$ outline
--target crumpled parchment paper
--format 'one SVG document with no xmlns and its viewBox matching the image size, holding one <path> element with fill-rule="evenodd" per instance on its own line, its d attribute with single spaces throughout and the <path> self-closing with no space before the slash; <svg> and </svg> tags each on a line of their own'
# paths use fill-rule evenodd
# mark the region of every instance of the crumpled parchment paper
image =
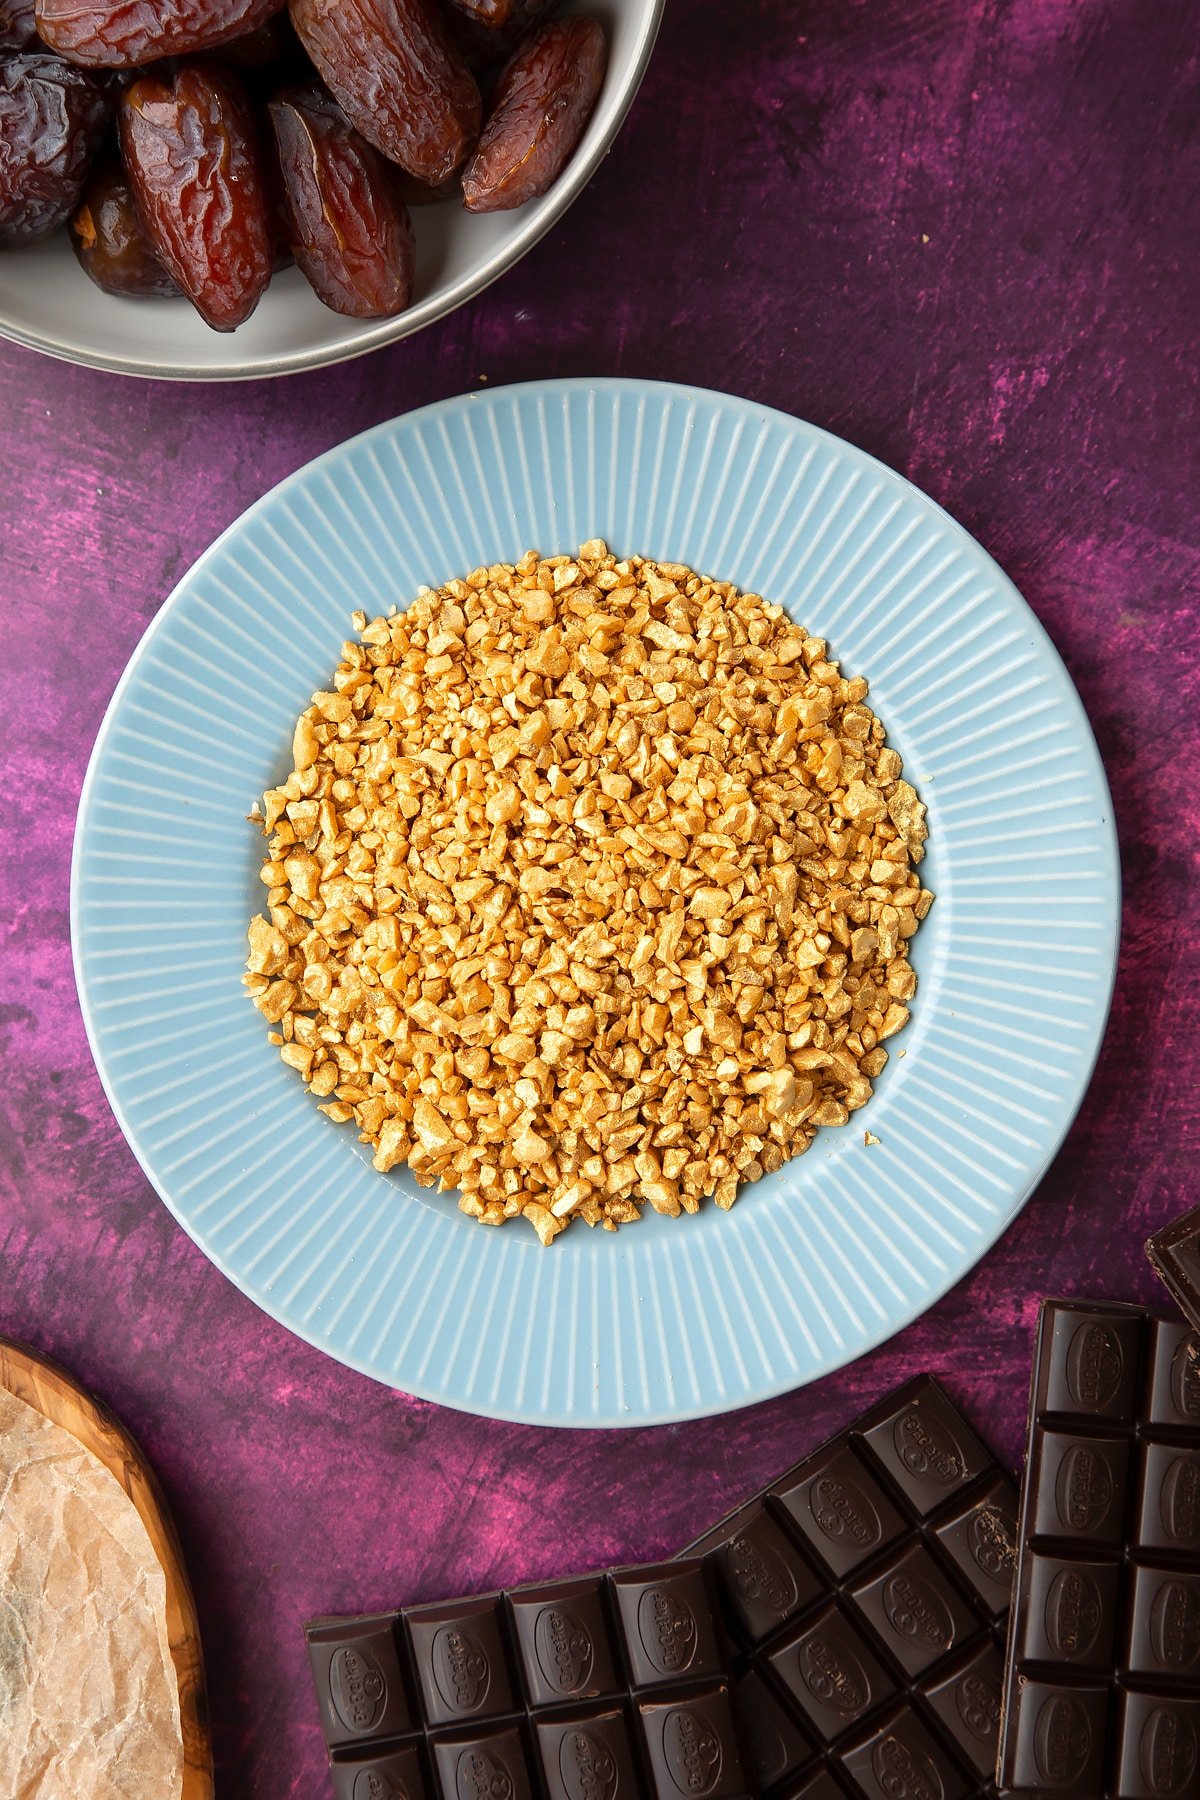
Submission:
<svg viewBox="0 0 1200 1800">
<path fill-rule="evenodd" d="M 165 1578 L 137 1509 L 111 1473 L 70 1434 L 0 1387 L 0 1795 L 5 1800 L 179 1800 L 184 1774 L 176 1677 L 169 1653 L 165 1614 Z"/>
</svg>

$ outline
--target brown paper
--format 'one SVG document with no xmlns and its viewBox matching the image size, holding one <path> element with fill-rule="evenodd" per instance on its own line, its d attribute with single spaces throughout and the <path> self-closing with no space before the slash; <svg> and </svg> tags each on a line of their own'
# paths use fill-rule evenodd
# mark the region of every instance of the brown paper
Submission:
<svg viewBox="0 0 1200 1800">
<path fill-rule="evenodd" d="M 138 1511 L 112 1474 L 67 1432 L 0 1388 L 0 1795 L 6 1800 L 179 1800 L 184 1773 L 177 1686 L 167 1637 L 164 1575 Z"/>
</svg>

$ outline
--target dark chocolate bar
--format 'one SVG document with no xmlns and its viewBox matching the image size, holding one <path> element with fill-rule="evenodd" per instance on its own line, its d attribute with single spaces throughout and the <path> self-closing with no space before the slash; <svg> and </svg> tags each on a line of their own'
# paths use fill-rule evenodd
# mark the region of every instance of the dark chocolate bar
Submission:
<svg viewBox="0 0 1200 1800">
<path fill-rule="evenodd" d="M 1016 1488 L 936 1380 L 923 1376 L 904 1386 L 690 1546 L 685 1555 L 702 1555 L 718 1581 L 728 1629 L 736 1644 L 734 1694 L 763 1792 L 769 1800 L 959 1800 L 993 1795 L 1005 1631 L 1015 1560 Z"/>
<path fill-rule="evenodd" d="M 1132 1306 L 1061 1300 L 1044 1302 L 1039 1321 L 1031 1394 L 1028 1453 L 1021 1499 L 1017 1577 L 1006 1668 L 999 1779 L 1011 1792 L 1092 1800 L 1194 1800 L 1200 1793 L 1200 1342 L 1185 1325 Z"/>
<path fill-rule="evenodd" d="M 305 1632 L 338 1800 L 742 1800 L 757 1793 L 750 1760 L 744 1756 L 730 1696 L 730 1668 L 711 1574 L 698 1559 L 611 1572 L 371 1617 L 312 1621 Z"/>
<path fill-rule="evenodd" d="M 1200 1332 L 1200 1206 L 1180 1217 L 1147 1240 L 1145 1247 L 1149 1260 L 1179 1306 L 1193 1330 Z"/>
</svg>

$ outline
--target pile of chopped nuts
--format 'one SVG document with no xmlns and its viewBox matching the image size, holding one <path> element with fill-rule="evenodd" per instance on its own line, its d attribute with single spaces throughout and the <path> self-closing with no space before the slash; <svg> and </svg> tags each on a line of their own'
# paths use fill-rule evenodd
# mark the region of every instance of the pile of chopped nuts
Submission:
<svg viewBox="0 0 1200 1800">
<path fill-rule="evenodd" d="M 916 988 L 907 945 L 934 898 L 914 874 L 925 841 L 924 809 L 868 705 L 866 680 L 844 678 L 825 648 L 764 600 L 676 565 L 616 558 L 596 539 L 573 557 L 528 555 L 420 593 L 407 611 L 356 625 L 328 692 L 319 692 L 294 729 L 294 772 L 252 815 L 269 836 L 268 915 L 250 922 L 247 985 L 277 1044 L 335 1122 L 355 1121 L 381 1172 L 406 1161 L 421 1184 L 459 1189 L 461 1210 L 490 1225 L 523 1215 L 547 1244 L 575 1217 L 610 1228 L 637 1219 L 644 1203 L 669 1216 L 695 1212 L 707 1195 L 728 1209 L 741 1183 L 775 1170 L 867 1101 Z"/>
</svg>

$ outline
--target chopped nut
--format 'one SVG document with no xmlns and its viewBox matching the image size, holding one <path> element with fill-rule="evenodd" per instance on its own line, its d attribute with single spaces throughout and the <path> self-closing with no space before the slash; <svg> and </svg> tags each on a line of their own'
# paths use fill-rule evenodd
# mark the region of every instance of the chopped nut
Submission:
<svg viewBox="0 0 1200 1800">
<path fill-rule="evenodd" d="M 925 823 L 926 808 L 908 781 L 898 779 L 887 801 L 887 811 L 905 843 L 913 864 L 919 863 L 924 855 L 924 845 L 929 832 Z"/>
<path fill-rule="evenodd" d="M 295 769 L 299 772 L 305 771 L 315 763 L 320 753 L 320 744 L 315 732 L 311 714 L 305 713 L 298 719 L 294 734 L 292 750 Z"/>
<path fill-rule="evenodd" d="M 521 1128 L 513 1138 L 511 1146 L 513 1155 L 517 1161 L 526 1164 L 540 1164 L 545 1162 L 550 1154 L 550 1146 L 547 1140 L 538 1135 L 532 1128 L 527 1118 Z"/>
<path fill-rule="evenodd" d="M 548 1245 L 563 1228 L 563 1222 L 555 1217 L 549 1209 L 537 1202 L 528 1201 L 521 1210 L 521 1214 L 535 1229 L 543 1245 Z"/>
<path fill-rule="evenodd" d="M 910 1015 L 907 1007 L 897 1002 L 889 1006 L 877 1033 L 877 1037 L 881 1041 L 889 1037 L 902 1028 L 908 1021 Z"/>
<path fill-rule="evenodd" d="M 376 1152 L 372 1165 L 378 1170 L 385 1173 L 405 1159 L 411 1144 L 409 1135 L 400 1119 L 390 1118 L 383 1123 L 376 1141 Z"/>
<path fill-rule="evenodd" d="M 444 1149 L 455 1141 L 453 1130 L 429 1098 L 424 1096 L 417 1099 L 413 1111 L 413 1131 L 416 1138 L 424 1149 L 435 1152 Z"/>
<path fill-rule="evenodd" d="M 744 1085 L 748 1093 L 760 1096 L 772 1115 L 781 1117 L 792 1111 L 797 1103 L 797 1084 L 790 1068 L 777 1071 L 746 1076 Z"/>
<path fill-rule="evenodd" d="M 723 916 L 731 906 L 731 895 L 717 888 L 704 887 L 697 890 L 693 895 L 689 904 L 689 911 L 696 917 L 704 919 L 714 919 Z"/>
<path fill-rule="evenodd" d="M 888 803 L 877 789 L 867 786 L 862 780 L 852 780 L 848 785 L 843 803 L 844 815 L 858 824 L 872 824 L 883 816 L 888 810 Z"/>
<path fill-rule="evenodd" d="M 248 932 L 250 954 L 247 960 L 247 967 L 250 972 L 271 976 L 279 974 L 286 964 L 289 947 L 282 934 L 259 914 L 251 920 Z"/>
</svg>

